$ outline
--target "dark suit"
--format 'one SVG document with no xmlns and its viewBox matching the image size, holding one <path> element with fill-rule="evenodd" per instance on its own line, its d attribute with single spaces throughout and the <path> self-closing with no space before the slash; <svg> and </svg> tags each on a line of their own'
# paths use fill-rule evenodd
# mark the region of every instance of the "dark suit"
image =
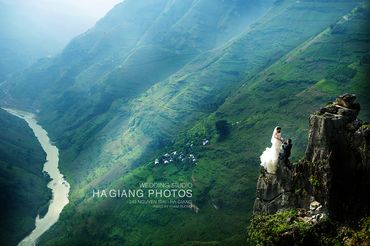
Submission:
<svg viewBox="0 0 370 246">
<path fill-rule="evenodd" d="M 282 146 L 282 152 L 280 156 L 280 159 L 283 160 L 284 164 L 289 168 L 291 167 L 290 165 L 289 158 L 291 154 L 292 144 L 290 143 L 284 143 Z"/>
</svg>

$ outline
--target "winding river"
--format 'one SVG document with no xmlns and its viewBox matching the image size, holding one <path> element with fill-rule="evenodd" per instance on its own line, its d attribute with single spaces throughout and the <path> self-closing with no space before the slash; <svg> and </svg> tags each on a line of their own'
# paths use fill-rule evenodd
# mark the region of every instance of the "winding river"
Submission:
<svg viewBox="0 0 370 246">
<path fill-rule="evenodd" d="M 52 180 L 47 185 L 52 191 L 52 198 L 50 201 L 48 210 L 45 216 L 41 218 L 37 215 L 35 222 L 35 229 L 17 245 L 24 246 L 36 245 L 38 238 L 49 229 L 52 225 L 58 221 L 60 213 L 69 202 L 68 197 L 70 187 L 69 183 L 65 180 L 58 167 L 59 157 L 59 153 L 57 147 L 51 143 L 47 133 L 38 123 L 34 115 L 31 113 L 13 109 L 3 108 L 8 112 L 26 121 L 29 126 L 32 130 L 46 153 L 46 161 L 44 164 L 43 170 L 47 172 Z"/>
</svg>

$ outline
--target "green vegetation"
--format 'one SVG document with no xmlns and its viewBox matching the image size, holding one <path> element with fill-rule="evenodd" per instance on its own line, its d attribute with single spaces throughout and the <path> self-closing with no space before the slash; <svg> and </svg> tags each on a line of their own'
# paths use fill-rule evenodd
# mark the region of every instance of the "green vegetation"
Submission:
<svg viewBox="0 0 370 246">
<path fill-rule="evenodd" d="M 293 210 L 274 213 L 273 215 L 258 214 L 253 216 L 251 223 L 248 229 L 248 238 L 251 245 L 289 245 L 294 243 L 294 245 L 352 245 L 366 245 L 370 242 L 369 217 L 362 218 L 358 224 L 348 224 L 341 222 L 335 222 L 328 220 L 321 221 L 318 225 L 314 226 L 297 218 L 297 212 Z M 298 238 L 301 242 L 296 242 Z"/>
<path fill-rule="evenodd" d="M 60 149 L 61 167 L 71 185 L 71 202 L 62 214 L 59 222 L 41 238 L 41 245 L 107 244 L 148 245 L 246 244 L 245 229 L 251 216 L 259 165 L 259 155 L 268 146 L 273 128 L 278 124 L 282 126 L 283 136 L 293 138 L 293 159 L 303 154 L 307 128 L 307 116 L 323 103 L 344 92 L 355 92 L 363 108 L 361 118 L 370 118 L 368 65 L 366 57 L 370 54 L 367 29 L 369 21 L 368 6 L 354 9 L 360 1 L 299 1 L 291 0 L 277 1 L 268 12 L 249 28 L 228 29 L 224 27 L 243 22 L 246 27 L 256 18 L 241 21 L 235 11 L 245 11 L 258 2 L 266 3 L 264 10 L 269 6 L 268 1 L 256 1 L 243 5 L 247 1 L 219 1 L 217 7 L 213 0 L 203 0 L 194 5 L 189 1 L 163 1 L 141 5 L 139 1 L 127 0 L 99 22 L 96 27 L 72 42 L 57 59 L 38 63 L 27 73 L 20 76 L 9 93 L 19 98 L 40 98 L 36 101 L 24 102 L 41 108 L 40 116 L 43 124 Z M 91 189 L 136 188 L 142 182 L 174 182 L 193 183 L 193 202 L 199 209 L 198 213 L 190 209 L 157 209 L 147 205 L 137 206 L 124 199 L 92 199 Z M 191 142 L 198 164 L 191 168 L 169 165 L 154 166 L 154 160 L 168 152 L 182 150 Z M 203 23 L 218 23 L 223 20 L 225 25 L 204 28 Z M 151 13 L 142 19 L 136 13 L 143 9 Z M 203 146 L 202 139 L 209 139 L 211 144 Z M 228 136 L 217 142 L 219 135 Z M 298 226 L 299 232 L 306 228 Z"/>
<path fill-rule="evenodd" d="M 56 59 L 41 61 L 9 84 L 9 93 L 25 105 L 40 109 L 40 120 L 61 151 L 62 169 L 72 184 L 84 186 L 94 180 L 103 178 L 103 174 L 110 170 L 109 178 L 115 174 L 121 174 L 131 165 L 147 158 L 160 147 L 167 145 L 188 120 L 186 116 L 198 119 L 205 107 L 207 113 L 215 109 L 221 99 L 203 98 L 213 93 L 212 84 L 208 86 L 197 85 L 198 77 L 187 82 L 181 71 L 186 68 L 186 74 L 195 67 L 202 66 L 203 59 L 192 62 L 200 54 L 211 52 L 214 59 L 223 55 L 218 51 L 212 50 L 244 31 L 247 26 L 271 6 L 271 0 L 245 2 L 240 0 L 229 3 L 221 1 L 217 4 L 210 0 L 194 1 L 169 1 L 159 0 L 148 3 L 133 1 L 126 1 L 115 8 L 92 29 L 73 40 Z M 201 98 L 196 96 L 197 91 L 203 94 Z M 148 14 L 138 16 L 137 12 L 144 12 Z M 216 84 L 223 83 L 221 76 Z M 165 105 L 173 101 L 175 105 Z M 208 79 L 204 82 L 210 83 L 212 79 Z"/>
<path fill-rule="evenodd" d="M 281 239 L 284 233 L 292 233 L 297 238 L 302 238 L 302 243 L 311 228 L 310 224 L 303 221 L 296 221 L 294 220 L 297 215 L 297 211 L 291 210 L 289 211 L 277 212 L 276 214 L 270 215 L 258 214 L 253 217 L 250 225 L 248 231 L 248 236 L 249 240 L 252 245 L 279 245 Z"/>
<path fill-rule="evenodd" d="M 310 184 L 315 187 L 319 187 L 320 185 L 320 181 L 314 176 L 310 176 L 309 179 Z"/>
<path fill-rule="evenodd" d="M 361 219 L 359 224 L 354 226 L 348 225 L 339 225 L 337 231 L 338 231 L 338 235 L 335 239 L 329 240 L 327 241 L 332 242 L 336 242 L 340 244 L 353 245 L 365 245 L 370 243 L 370 217 L 366 217 L 362 219 Z"/>
<path fill-rule="evenodd" d="M 166 80 L 157 84 L 129 104 L 130 109 L 117 100 L 110 113 L 121 128 L 113 131 L 120 134 L 102 148 L 108 152 L 95 160 L 95 155 L 85 155 L 89 160 L 102 164 L 91 172 L 86 182 L 75 185 L 72 194 L 73 202 L 62 215 L 61 222 L 43 237 L 43 244 L 58 245 L 78 243 L 83 233 L 87 244 L 90 238 L 99 242 L 123 242 L 130 245 L 142 244 L 221 244 L 226 243 L 245 244 L 245 229 L 251 214 L 259 163 L 258 156 L 268 144 L 272 129 L 278 124 L 283 126 L 283 136 L 293 137 L 295 158 L 302 155 L 306 138 L 307 116 L 325 102 L 343 92 L 351 91 L 358 94 L 360 102 L 366 104 L 368 97 L 362 87 L 367 80 L 365 67 L 358 62 L 358 57 L 368 52 L 367 40 L 361 39 L 355 47 L 349 45 L 343 59 L 337 63 L 343 52 L 336 51 L 336 43 L 342 41 L 351 45 L 350 37 L 367 35 L 364 29 L 356 27 L 365 25 L 367 18 L 356 15 L 346 24 L 352 27 L 339 34 L 333 34 L 327 27 L 352 10 L 354 2 L 328 3 L 302 3 L 302 8 L 287 0 L 277 6 L 249 32 L 224 48 L 214 51 L 214 56 L 223 55 L 216 61 L 210 58 L 197 59 Z M 198 214 L 189 209 L 154 209 L 149 206 L 137 206 L 120 199 L 91 200 L 91 187 L 134 187 L 146 180 L 161 182 L 170 180 L 190 182 L 194 184 L 193 202 L 199 209 Z M 156 166 L 144 159 L 153 160 L 167 152 L 182 149 L 188 142 L 194 142 L 194 153 L 199 163 L 192 169 L 185 170 L 174 166 Z M 282 38 L 292 34 L 302 22 L 298 21 L 302 15 L 313 19 L 312 24 L 304 24 L 305 29 L 294 39 L 285 40 L 284 46 L 277 45 L 274 51 L 269 40 L 264 43 L 264 33 L 279 26 L 287 27 L 272 40 L 283 45 Z M 222 141 L 217 141 L 216 123 L 220 120 L 226 120 L 230 126 L 229 136 Z M 338 75 L 342 71 L 347 74 L 346 66 L 355 67 L 357 72 L 343 87 L 336 86 Z M 139 157 L 147 164 L 124 175 L 125 166 L 120 164 Z M 276 56 L 276 62 L 260 59 L 278 50 L 287 52 Z M 75 169 L 87 170 L 74 164 L 72 168 L 64 167 L 73 178 L 80 174 Z M 253 53 L 247 51 L 254 48 L 257 39 L 260 46 L 273 49 L 262 48 Z M 210 139 L 211 145 L 201 146 L 201 140 Z M 109 167 L 112 153 L 117 166 Z M 365 105 L 361 114 L 366 117 L 370 114 Z M 194 66 L 198 63 L 204 68 L 194 72 Z M 240 71 L 240 76 L 222 71 Z M 296 21 L 286 21 L 286 16 L 295 17 Z M 330 15 L 315 14 L 329 10 Z M 250 75 L 245 74 L 245 67 L 249 67 Z M 232 93 L 225 101 L 220 98 Z M 119 111 L 121 115 L 121 120 L 115 116 Z M 232 62 L 237 60 L 240 64 L 234 66 Z M 146 144 L 152 140 L 155 147 Z M 247 53 L 250 60 L 243 60 Z M 250 76 L 263 69 L 257 76 Z M 236 90 L 236 85 L 245 82 Z M 80 158 L 71 163 L 79 163 Z M 324 79 L 321 85 L 315 84 Z M 241 47 L 250 47 L 245 51 Z M 339 55 L 333 59 L 333 53 Z M 194 123 L 195 118 L 201 119 Z"/>
<path fill-rule="evenodd" d="M 45 154 L 39 143 L 31 130 L 23 120 L 9 114 L 0 108 L 0 185 L 1 189 L 0 198 L 0 236 L 2 245 L 15 245 L 21 241 L 24 237 L 30 233 L 35 226 L 35 219 L 37 214 L 42 215 L 46 213 L 48 202 L 51 197 L 50 191 L 47 187 L 48 177 L 43 174 L 43 165 L 45 161 Z"/>
<path fill-rule="evenodd" d="M 370 129 L 370 124 L 364 124 L 360 127 L 365 130 L 367 129 Z"/>
<path fill-rule="evenodd" d="M 225 120 L 217 120 L 215 124 L 216 130 L 219 137 L 219 140 L 222 140 L 227 137 L 230 133 L 230 128 L 229 123 Z"/>
</svg>

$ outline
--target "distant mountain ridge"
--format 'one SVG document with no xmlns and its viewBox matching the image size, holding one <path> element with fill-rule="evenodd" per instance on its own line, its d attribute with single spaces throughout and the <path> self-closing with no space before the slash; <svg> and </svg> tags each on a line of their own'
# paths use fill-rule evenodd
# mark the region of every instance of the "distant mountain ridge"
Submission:
<svg viewBox="0 0 370 246">
<path fill-rule="evenodd" d="M 137 1 L 130 1 L 118 6 L 92 30 L 73 41 L 57 59 L 42 61 L 16 80 L 14 88 L 8 87 L 7 95 L 17 98 L 28 97 L 23 103 L 39 110 L 40 119 L 61 151 L 61 166 L 72 186 L 71 204 L 62 215 L 60 222 L 46 234 L 41 244 L 56 244 L 91 243 L 89 236 L 82 240 L 80 235 L 88 233 L 97 242 L 125 243 L 131 245 L 145 242 L 159 245 L 164 243 L 163 230 L 168 234 L 165 242 L 178 243 L 216 242 L 220 244 L 244 242 L 245 228 L 251 209 L 257 172 L 255 159 L 268 141 L 266 137 L 277 123 L 284 125 L 284 134 L 294 136 L 296 145 L 294 154 L 298 155 L 304 147 L 305 113 L 344 89 L 359 93 L 359 99 L 366 104 L 366 64 L 357 62 L 368 53 L 364 31 L 368 20 L 367 8 L 358 8 L 362 1 L 296 1 L 284 0 L 262 6 L 261 17 L 248 21 L 231 13 L 247 13 L 246 1 L 218 2 L 220 6 L 213 6 L 215 1 L 156 1 L 156 6 L 143 6 Z M 146 207 L 137 209 L 124 202 L 114 200 L 96 201 L 89 198 L 91 188 L 133 186 L 143 180 L 183 180 L 195 183 L 194 204 L 202 211 L 195 216 L 191 210 L 171 210 L 161 211 Z M 191 141 L 198 143 L 203 138 L 210 139 L 212 145 L 198 148 L 199 162 L 195 168 L 183 170 L 174 166 L 153 168 L 152 160 L 168 151 L 181 148 Z M 229 122 L 230 136 L 219 142 L 215 124 L 219 119 Z M 235 22 L 246 23 L 232 34 L 218 24 Z M 146 17 L 152 25 L 141 18 L 134 18 L 144 8 L 153 8 L 152 15 Z M 125 33 L 118 31 L 117 22 L 133 34 L 134 40 L 128 40 Z M 214 31 L 204 32 L 205 20 L 215 23 Z M 341 52 L 336 43 L 338 39 L 347 45 L 347 52 Z M 171 30 L 165 25 L 182 16 Z M 358 46 L 351 45 L 350 36 L 359 39 Z M 122 19 L 121 10 L 132 13 Z M 355 16 L 346 22 L 344 16 Z M 90 218 L 88 226 L 85 222 L 86 218 Z"/>
<path fill-rule="evenodd" d="M 15 75 L 20 73 L 26 68 L 39 59 L 50 56 L 54 56 L 59 53 L 71 38 L 81 33 L 94 24 L 94 18 L 85 12 L 81 13 L 77 8 L 71 8 L 70 4 L 63 2 L 44 0 L 0 0 L 0 33 L 1 37 L 0 48 L 0 52 L 2 55 L 0 59 L 0 83 L 11 80 Z"/>
<path fill-rule="evenodd" d="M 117 6 L 91 30 L 72 41 L 60 56 L 50 61 L 43 60 L 10 84 L 7 95 L 24 101 L 23 105 L 32 106 L 41 110 L 40 116 L 46 127 L 53 124 L 53 130 L 49 132 L 60 144 L 62 149 L 72 145 L 81 147 L 86 141 L 100 141 L 92 146 L 101 149 L 101 139 L 111 138 L 109 131 L 116 131 L 127 124 L 127 117 L 133 113 L 128 108 L 129 102 L 140 96 L 155 83 L 167 79 L 202 52 L 215 48 L 218 42 L 225 42 L 234 36 L 247 29 L 250 23 L 272 4 L 272 0 L 247 2 L 239 0 L 229 2 L 219 1 L 217 5 L 211 0 L 193 1 L 176 1 L 158 0 L 149 2 L 125 1 Z M 90 150 L 87 156 L 78 157 L 88 164 L 97 162 L 97 155 L 102 150 L 94 150 L 92 156 Z M 99 132 L 102 137 L 91 138 Z M 202 14 L 211 10 L 212 14 Z M 205 31 L 205 23 L 209 31 Z M 110 122 L 109 127 L 103 128 Z M 171 28 L 166 27 L 170 23 Z"/>
</svg>

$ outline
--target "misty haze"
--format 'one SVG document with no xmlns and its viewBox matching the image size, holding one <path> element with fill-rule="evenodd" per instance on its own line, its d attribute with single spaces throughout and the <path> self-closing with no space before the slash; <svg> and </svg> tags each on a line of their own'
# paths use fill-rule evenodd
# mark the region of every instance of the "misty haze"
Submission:
<svg viewBox="0 0 370 246">
<path fill-rule="evenodd" d="M 370 245 L 370 192 L 370 99 L 370 2 L 365 0 L 95 0 L 0 0 L 0 212 L 0 245 Z"/>
</svg>

